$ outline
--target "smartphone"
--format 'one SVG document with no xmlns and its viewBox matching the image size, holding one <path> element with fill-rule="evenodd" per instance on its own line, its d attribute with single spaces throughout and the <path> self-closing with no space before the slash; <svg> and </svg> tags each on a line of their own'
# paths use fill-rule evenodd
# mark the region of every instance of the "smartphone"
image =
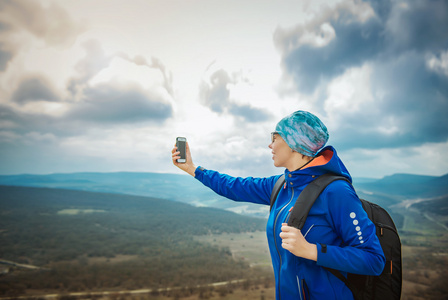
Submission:
<svg viewBox="0 0 448 300">
<path fill-rule="evenodd" d="M 177 137 L 176 140 L 176 146 L 178 150 L 179 152 L 180 150 L 180 158 L 178 159 L 177 160 L 178 163 L 185 163 L 186 161 L 186 141 L 187 141 L 185 137 Z"/>
</svg>

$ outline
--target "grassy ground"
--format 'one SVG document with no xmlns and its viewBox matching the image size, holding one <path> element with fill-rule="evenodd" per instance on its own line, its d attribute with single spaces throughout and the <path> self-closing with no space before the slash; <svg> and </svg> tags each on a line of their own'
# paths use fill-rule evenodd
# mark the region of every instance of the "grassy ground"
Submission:
<svg viewBox="0 0 448 300">
<path fill-rule="evenodd" d="M 219 234 L 194 237 L 197 241 L 211 244 L 223 248 L 228 248 L 232 253 L 233 257 L 237 260 L 243 260 L 247 262 L 252 266 L 258 266 L 272 269 L 270 256 L 265 231 L 256 231 L 258 232 L 233 234 Z"/>
</svg>

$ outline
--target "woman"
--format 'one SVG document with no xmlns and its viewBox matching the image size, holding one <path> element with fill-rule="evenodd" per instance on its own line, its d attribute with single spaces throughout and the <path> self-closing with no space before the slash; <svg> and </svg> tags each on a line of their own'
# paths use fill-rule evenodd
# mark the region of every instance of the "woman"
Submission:
<svg viewBox="0 0 448 300">
<path fill-rule="evenodd" d="M 340 270 L 345 277 L 347 272 L 368 275 L 379 275 L 384 268 L 385 260 L 383 252 L 375 232 L 375 227 L 366 214 L 352 186 L 347 182 L 340 180 L 331 183 L 321 194 L 312 207 L 302 230 L 288 226 L 287 221 L 291 210 L 300 192 L 318 176 L 328 173 L 345 176 L 351 181 L 351 176 L 338 156 L 335 149 L 330 146 L 323 148 L 329 137 L 326 126 L 313 114 L 303 111 L 298 111 L 280 120 L 276 127 L 276 131 L 271 134 L 272 141 L 269 147 L 272 151 L 275 167 L 285 167 L 285 184 L 273 206 L 267 224 L 267 237 L 276 280 L 276 299 L 353 299 L 353 295 L 343 282 L 328 271 L 324 267 Z M 187 163 L 178 164 L 179 153 L 176 147 L 172 150 L 173 164 L 185 171 L 219 194 L 233 200 L 270 205 L 270 194 L 280 175 L 264 178 L 236 178 L 194 165 L 188 145 L 187 146 Z"/>
</svg>

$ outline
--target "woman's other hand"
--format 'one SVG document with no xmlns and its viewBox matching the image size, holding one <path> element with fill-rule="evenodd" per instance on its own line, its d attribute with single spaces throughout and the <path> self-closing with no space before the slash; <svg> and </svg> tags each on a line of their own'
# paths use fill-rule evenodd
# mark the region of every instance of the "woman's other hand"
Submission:
<svg viewBox="0 0 448 300">
<path fill-rule="evenodd" d="M 292 227 L 287 225 L 287 223 L 283 223 L 281 228 L 282 232 L 280 234 L 282 241 L 282 247 L 297 256 L 312 260 L 317 261 L 317 248 L 315 244 L 312 244 L 306 241 L 303 235 L 299 229 Z"/>
</svg>

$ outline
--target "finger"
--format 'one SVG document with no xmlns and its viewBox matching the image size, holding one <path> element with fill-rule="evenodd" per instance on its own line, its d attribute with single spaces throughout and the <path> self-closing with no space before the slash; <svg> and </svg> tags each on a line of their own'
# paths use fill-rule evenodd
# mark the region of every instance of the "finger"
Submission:
<svg viewBox="0 0 448 300">
<path fill-rule="evenodd" d="M 177 151 L 173 153 L 172 156 L 173 161 L 179 159 L 180 158 L 180 154 L 179 156 L 180 152 L 178 151 Z"/>
<path fill-rule="evenodd" d="M 282 240 L 291 239 L 289 238 L 294 238 L 294 234 L 290 232 L 281 232 L 280 235 L 279 235 Z"/>
<path fill-rule="evenodd" d="M 283 249 L 284 248 L 286 250 L 290 251 L 292 249 L 291 245 L 290 245 L 287 243 L 283 242 L 281 245 Z"/>
<path fill-rule="evenodd" d="M 285 232 L 300 232 L 300 229 L 287 225 L 287 223 L 282 223 L 282 225 L 281 230 Z"/>
<path fill-rule="evenodd" d="M 287 232 L 291 231 L 291 227 L 286 224 L 288 223 L 283 223 L 281 229 L 281 231 L 286 232 Z"/>
</svg>

